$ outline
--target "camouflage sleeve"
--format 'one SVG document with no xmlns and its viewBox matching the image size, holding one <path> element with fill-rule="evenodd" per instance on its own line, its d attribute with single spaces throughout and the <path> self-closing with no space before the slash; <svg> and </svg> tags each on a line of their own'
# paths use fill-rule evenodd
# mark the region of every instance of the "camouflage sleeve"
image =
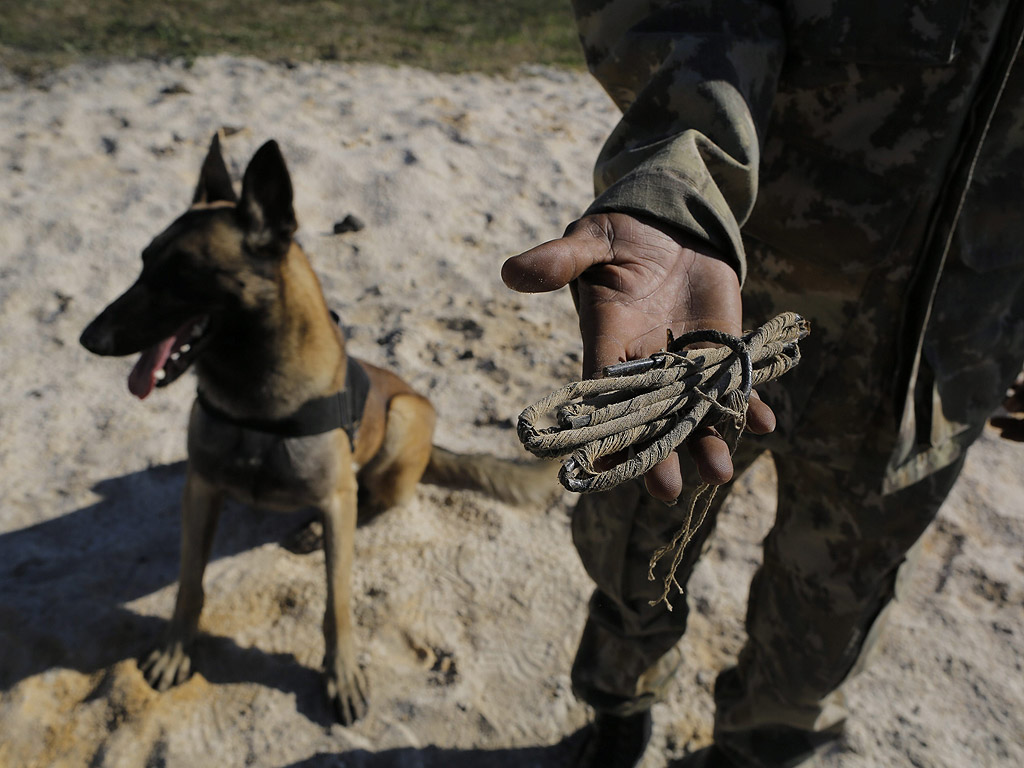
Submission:
<svg viewBox="0 0 1024 768">
<path fill-rule="evenodd" d="M 588 65 L 624 115 L 603 147 L 594 170 L 597 198 L 587 212 L 617 211 L 652 216 L 708 241 L 720 254 L 730 259 L 743 281 L 745 264 L 740 228 L 750 214 L 756 196 L 760 138 L 767 122 L 784 53 L 784 34 L 780 14 L 772 3 L 753 0 L 572 0 Z"/>
</svg>

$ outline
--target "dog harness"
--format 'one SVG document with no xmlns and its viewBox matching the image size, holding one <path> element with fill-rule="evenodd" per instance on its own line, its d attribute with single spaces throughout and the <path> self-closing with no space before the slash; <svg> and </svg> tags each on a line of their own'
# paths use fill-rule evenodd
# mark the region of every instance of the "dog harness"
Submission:
<svg viewBox="0 0 1024 768">
<path fill-rule="evenodd" d="M 197 391 L 197 399 L 201 408 L 211 417 L 243 428 L 290 438 L 304 437 L 322 434 L 339 428 L 345 431 L 353 445 L 363 415 L 370 386 L 369 377 L 363 366 L 353 359 L 348 358 L 344 388 L 336 393 L 308 401 L 290 416 L 275 420 L 239 418 L 226 413 L 209 402 L 201 390 Z"/>
</svg>

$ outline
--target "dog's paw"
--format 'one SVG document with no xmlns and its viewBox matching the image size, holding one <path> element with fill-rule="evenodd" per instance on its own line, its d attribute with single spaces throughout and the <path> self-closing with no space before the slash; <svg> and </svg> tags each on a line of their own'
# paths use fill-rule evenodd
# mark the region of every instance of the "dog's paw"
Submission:
<svg viewBox="0 0 1024 768">
<path fill-rule="evenodd" d="M 192 661 L 183 641 L 171 641 L 164 646 L 153 651 L 140 665 L 140 669 L 148 683 L 156 690 L 162 692 L 167 690 L 171 687 L 183 683 L 192 675 Z"/>
<path fill-rule="evenodd" d="M 356 666 L 349 669 L 344 669 L 326 672 L 326 685 L 328 698 L 334 711 L 336 719 L 342 724 L 348 726 L 353 724 L 365 715 L 368 707 L 367 693 L 368 685 L 364 672 Z"/>
<path fill-rule="evenodd" d="M 323 549 L 323 526 L 321 521 L 313 520 L 306 523 L 286 537 L 282 542 L 283 547 L 294 554 L 305 555 Z"/>
</svg>

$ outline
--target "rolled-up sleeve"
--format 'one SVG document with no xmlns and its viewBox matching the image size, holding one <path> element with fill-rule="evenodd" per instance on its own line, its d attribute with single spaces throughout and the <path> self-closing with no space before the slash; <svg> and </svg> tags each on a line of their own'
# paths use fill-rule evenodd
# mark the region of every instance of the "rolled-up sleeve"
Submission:
<svg viewBox="0 0 1024 768">
<path fill-rule="evenodd" d="M 586 213 L 617 211 L 653 217 L 704 240 L 735 267 L 742 281 L 747 270 L 740 231 L 756 200 L 760 149 L 785 52 L 782 18 L 775 4 L 750 0 L 709 0 L 674 2 L 639 2 L 633 0 L 573 0 L 588 66 L 624 114 L 605 144 L 595 166 L 595 200 Z"/>
</svg>

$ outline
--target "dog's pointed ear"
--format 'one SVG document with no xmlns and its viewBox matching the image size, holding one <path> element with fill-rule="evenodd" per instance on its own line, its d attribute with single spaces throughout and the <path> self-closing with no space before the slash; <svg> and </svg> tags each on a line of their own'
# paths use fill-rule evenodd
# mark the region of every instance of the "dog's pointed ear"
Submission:
<svg viewBox="0 0 1024 768">
<path fill-rule="evenodd" d="M 237 202 L 237 197 L 231 182 L 230 176 L 221 152 L 219 134 L 214 134 L 207 154 L 201 169 L 198 183 L 192 201 L 193 205 L 201 203 L 210 203 L 220 201 Z"/>
<path fill-rule="evenodd" d="M 254 252 L 283 256 L 290 246 L 297 224 L 293 208 L 293 189 L 285 162 L 277 143 L 272 140 L 264 144 L 254 156 L 244 174 L 241 199 L 237 210 L 247 243 Z"/>
</svg>

